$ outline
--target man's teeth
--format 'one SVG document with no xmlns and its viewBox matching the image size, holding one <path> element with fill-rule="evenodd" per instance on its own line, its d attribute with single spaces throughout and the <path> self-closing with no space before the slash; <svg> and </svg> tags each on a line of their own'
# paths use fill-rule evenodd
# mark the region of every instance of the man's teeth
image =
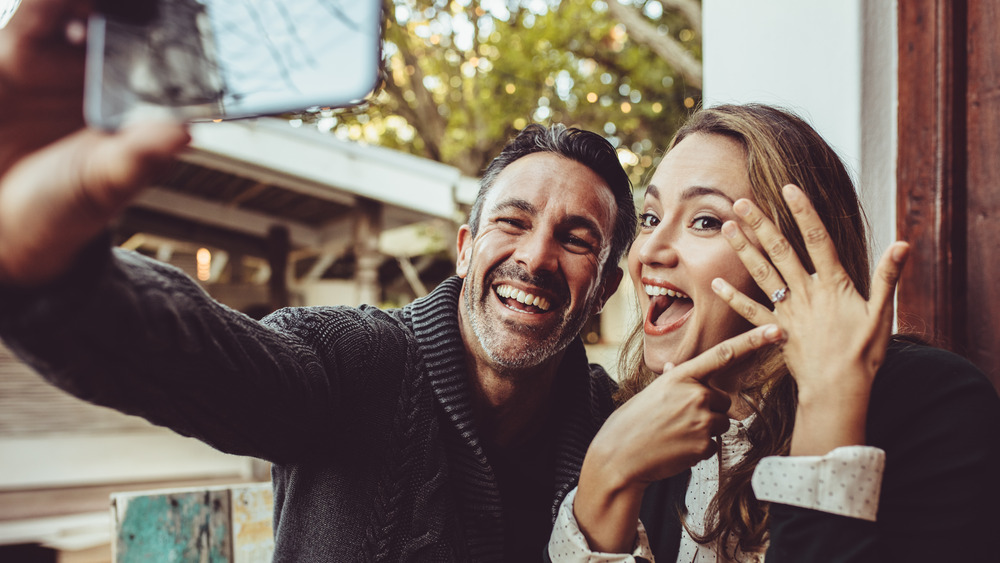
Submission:
<svg viewBox="0 0 1000 563">
<path fill-rule="evenodd" d="M 502 297 L 513 299 L 523 304 L 534 306 L 544 311 L 548 311 L 551 305 L 549 301 L 542 297 L 532 295 L 508 285 L 501 285 L 496 288 L 496 293 Z"/>
<path fill-rule="evenodd" d="M 691 298 L 684 293 L 663 287 L 662 286 L 648 285 L 644 285 L 645 291 L 650 297 L 664 295 L 674 298 L 689 299 Z"/>
</svg>

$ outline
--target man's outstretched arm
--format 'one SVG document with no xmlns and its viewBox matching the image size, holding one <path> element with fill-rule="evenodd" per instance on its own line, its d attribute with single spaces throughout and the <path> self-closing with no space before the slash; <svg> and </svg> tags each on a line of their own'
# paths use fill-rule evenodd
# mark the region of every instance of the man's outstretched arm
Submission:
<svg viewBox="0 0 1000 563">
<path fill-rule="evenodd" d="M 319 450 L 314 445 L 354 431 L 350 423 L 366 419 L 357 412 L 373 400 L 392 401 L 393 382 L 400 378 L 399 369 L 374 370 L 385 377 L 371 377 L 369 358 L 397 359 L 406 347 L 390 340 L 395 321 L 350 310 L 286 310 L 263 325 L 214 301 L 179 270 L 132 253 L 111 249 L 102 234 L 110 220 L 140 191 L 146 178 L 185 146 L 189 139 L 184 126 L 168 123 L 143 123 L 112 134 L 82 127 L 82 85 L 84 51 L 79 41 L 67 40 L 66 27 L 79 31 L 89 10 L 88 2 L 68 0 L 25 0 L 6 28 L 0 30 L 0 339 L 52 383 L 81 398 L 139 416 L 198 438 L 222 450 L 282 462 Z"/>
</svg>

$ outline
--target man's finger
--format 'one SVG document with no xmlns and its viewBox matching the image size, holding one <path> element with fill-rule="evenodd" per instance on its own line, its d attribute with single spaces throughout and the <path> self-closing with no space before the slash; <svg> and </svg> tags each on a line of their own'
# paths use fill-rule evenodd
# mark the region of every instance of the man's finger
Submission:
<svg viewBox="0 0 1000 563">
<path fill-rule="evenodd" d="M 150 178 L 152 174 L 175 156 L 191 140 L 186 126 L 173 122 L 150 122 L 126 126 L 116 133 L 85 131 L 85 135 L 93 136 L 98 143 L 84 167 L 83 183 L 89 188 L 99 192 L 131 191 Z"/>
<path fill-rule="evenodd" d="M 777 322 L 777 318 L 771 310 L 746 295 L 721 278 L 715 278 L 712 283 L 712 289 L 718 295 L 737 313 L 756 326 Z"/>
<path fill-rule="evenodd" d="M 82 130 L 22 159 L 4 175 L 0 185 L 0 282 L 28 286 L 46 282 L 65 271 L 79 250 L 92 238 L 104 230 L 107 224 L 141 189 L 152 172 L 170 160 L 190 139 L 182 124 L 148 123 L 141 127 L 129 128 L 113 134 L 90 130 Z"/>
<path fill-rule="evenodd" d="M 25 39 L 39 39 L 53 37 L 60 37 L 64 34 L 66 22 L 71 19 L 85 16 L 92 8 L 93 2 L 89 0 L 24 0 L 13 15 L 6 29 Z"/>
</svg>

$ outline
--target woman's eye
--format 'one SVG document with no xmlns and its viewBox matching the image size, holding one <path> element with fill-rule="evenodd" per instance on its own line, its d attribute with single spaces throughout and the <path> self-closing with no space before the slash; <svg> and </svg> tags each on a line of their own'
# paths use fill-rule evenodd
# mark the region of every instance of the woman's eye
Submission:
<svg viewBox="0 0 1000 563">
<path fill-rule="evenodd" d="M 713 217 L 705 216 L 695 218 L 692 224 L 692 228 L 701 231 L 712 231 L 721 229 L 722 222 L 720 220 Z"/>
<path fill-rule="evenodd" d="M 639 218 L 639 223 L 641 228 L 655 228 L 659 223 L 659 219 L 654 215 L 650 213 L 642 213 Z"/>
</svg>

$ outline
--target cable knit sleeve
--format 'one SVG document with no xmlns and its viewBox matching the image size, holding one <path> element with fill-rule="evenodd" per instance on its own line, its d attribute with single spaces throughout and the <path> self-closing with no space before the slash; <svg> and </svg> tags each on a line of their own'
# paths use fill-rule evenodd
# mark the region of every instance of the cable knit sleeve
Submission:
<svg viewBox="0 0 1000 563">
<path fill-rule="evenodd" d="M 47 287 L 29 291 L 5 288 L 0 296 L 0 335 L 10 348 L 51 383 L 83 399 L 138 416 L 197 438 L 225 452 L 287 462 L 314 449 L 314 444 L 351 438 L 350 425 L 358 418 L 352 409 L 365 402 L 370 412 L 391 414 L 392 408 L 377 408 L 394 400 L 400 370 L 394 370 L 390 362 L 404 356 L 405 343 L 397 330 L 380 330 L 396 321 L 383 313 L 344 308 L 286 309 L 257 322 L 212 300 L 199 285 L 177 269 L 134 253 L 115 249 L 109 253 L 106 244 L 90 246 L 72 272 Z M 391 424 L 371 415 L 365 420 L 368 425 Z"/>
</svg>

